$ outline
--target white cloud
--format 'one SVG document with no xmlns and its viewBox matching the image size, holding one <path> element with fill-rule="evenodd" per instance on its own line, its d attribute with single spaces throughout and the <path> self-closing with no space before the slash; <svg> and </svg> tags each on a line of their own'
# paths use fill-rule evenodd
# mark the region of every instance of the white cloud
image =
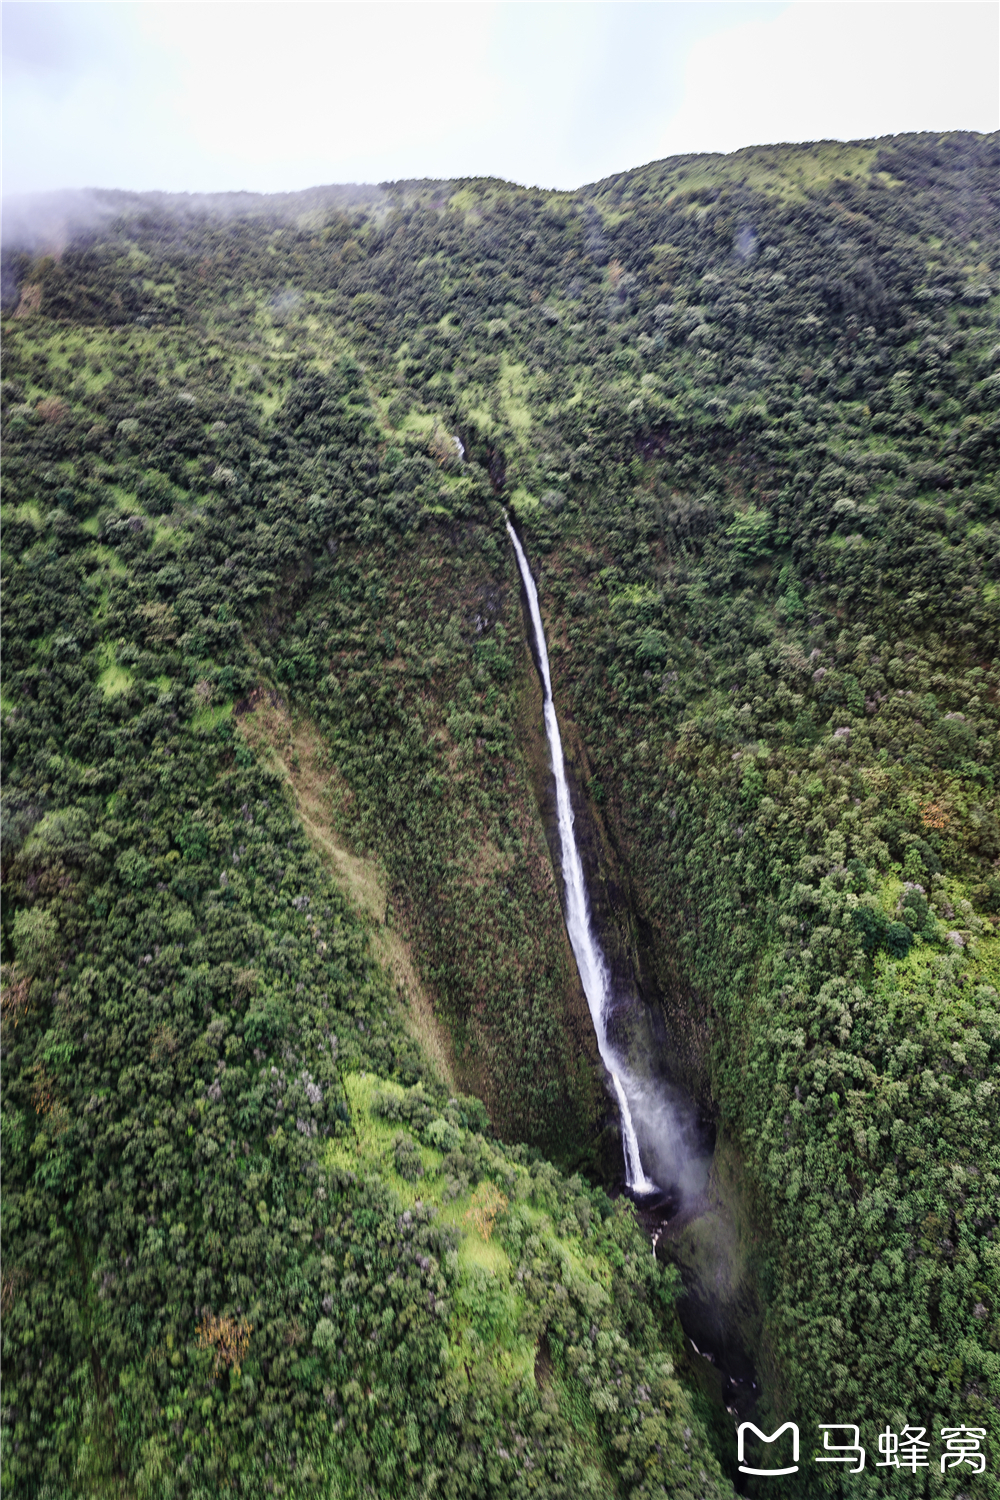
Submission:
<svg viewBox="0 0 1000 1500">
<path fill-rule="evenodd" d="M 868 137 L 919 130 L 996 130 L 1000 124 L 1000 83 L 997 68 L 1000 14 L 994 5 L 955 3 L 799 3 L 766 20 L 755 20 L 694 44 L 688 57 L 685 96 L 679 109 L 657 134 L 658 155 L 700 151 L 728 151 L 751 144 Z"/>
<path fill-rule="evenodd" d="M 479 174 L 567 189 L 675 152 L 720 151 L 771 141 L 854 137 L 924 129 L 989 129 L 997 127 L 996 14 L 993 5 L 961 3 L 452 4 L 200 3 L 107 4 L 4 4 L 4 192 L 86 185 L 177 190 L 290 190 L 320 183 Z"/>
<path fill-rule="evenodd" d="M 248 181 L 204 181 L 204 187 L 237 186 L 299 187 L 316 182 L 429 173 L 462 122 L 495 108 L 497 87 L 483 67 L 492 17 L 488 7 L 463 8 L 461 28 L 456 26 L 456 7 L 448 5 L 392 5 L 199 4 L 147 6 L 141 20 L 149 38 L 179 58 L 179 79 L 171 98 L 182 154 L 212 169 L 245 174 Z"/>
<path fill-rule="evenodd" d="M 128 5 L 16 4 L 4 4 L 3 164 L 5 194 L 52 188 L 94 186 L 145 188 L 162 186 L 161 175 L 170 166 L 172 132 L 169 113 L 164 110 L 163 90 L 169 76 L 170 59 L 149 53 L 136 29 L 136 8 Z"/>
</svg>

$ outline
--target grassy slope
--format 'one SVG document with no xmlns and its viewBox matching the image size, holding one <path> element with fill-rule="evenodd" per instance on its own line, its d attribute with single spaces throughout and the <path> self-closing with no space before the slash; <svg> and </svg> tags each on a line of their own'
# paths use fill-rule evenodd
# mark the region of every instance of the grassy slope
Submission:
<svg viewBox="0 0 1000 1500">
<path fill-rule="evenodd" d="M 696 1459 L 702 1492 L 729 1492 L 669 1362 L 671 1288 L 629 1214 L 538 1160 L 484 1142 L 482 1106 L 446 1093 L 451 1050 L 421 993 L 407 948 L 385 921 L 384 866 L 346 850 L 328 794 L 330 771 L 316 733 L 254 690 L 265 645 L 281 630 L 286 591 L 240 626 L 232 612 L 254 602 L 219 550 L 228 480 L 183 481 L 189 470 L 146 461 L 164 395 L 168 438 L 184 420 L 212 455 L 222 401 L 198 381 L 183 335 L 132 339 L 92 328 L 87 358 L 118 365 L 116 388 L 139 417 L 120 416 L 117 449 L 104 447 L 105 413 L 82 382 L 48 422 L 8 406 L 8 482 L 16 492 L 58 491 L 54 512 L 21 502 L 4 514 L 8 562 L 5 841 L 4 1117 L 5 1482 L 26 1494 L 190 1494 L 210 1485 L 242 1493 L 521 1493 L 648 1493 L 667 1478 L 679 1494 Z M 37 319 L 9 337 L 7 373 L 30 399 L 43 360 L 59 369 L 66 326 Z M 389 1129 L 371 1118 L 372 1079 L 423 1080 L 402 1120 Z M 468 1214 L 473 1187 L 493 1184 L 510 1202 L 488 1244 Z M 296 509 L 277 500 L 269 547 L 252 531 L 239 568 L 271 567 L 282 524 L 295 534 Z M 394 1169 L 396 1136 L 412 1143 L 424 1170 L 418 1189 Z M 506 778 L 519 764 L 500 721 L 490 727 Z M 198 396 L 171 401 L 168 370 L 192 377 Z M 457 845 L 472 861 L 489 825 Z M 448 654 L 419 674 L 425 685 L 448 665 Z M 138 398 L 130 381 L 163 371 Z M 532 814 L 520 836 L 538 842 Z M 256 584 L 270 600 L 275 576 Z"/>
<path fill-rule="evenodd" d="M 269 420 L 308 368 L 331 369 L 344 349 L 357 349 L 396 473 L 436 448 L 441 478 L 396 486 L 394 523 L 422 532 L 412 557 L 361 529 L 295 621 L 283 602 L 270 618 L 267 672 L 335 651 L 354 696 L 325 721 L 313 687 L 299 687 L 358 800 L 346 822 L 357 842 L 395 855 L 398 898 L 421 962 L 441 936 L 407 900 L 434 838 L 422 823 L 380 845 L 380 824 L 415 776 L 443 775 L 454 812 L 491 793 L 448 727 L 479 741 L 475 720 L 505 680 L 475 653 L 470 620 L 439 604 L 429 615 L 444 643 L 404 620 L 417 678 L 436 685 L 382 699 L 376 726 L 364 719 L 392 656 L 372 638 L 400 630 L 399 600 L 427 597 L 419 573 L 454 548 L 448 597 L 491 580 L 512 642 L 518 626 L 509 570 L 488 547 L 497 516 L 449 470 L 440 435 L 458 427 L 473 457 L 505 484 L 540 559 L 549 620 L 564 642 L 557 666 L 564 711 L 580 722 L 608 821 L 630 865 L 656 939 L 664 992 L 706 1027 L 706 1066 L 733 1142 L 746 1153 L 746 1188 L 763 1238 L 750 1260 L 766 1313 L 759 1351 L 778 1411 L 829 1418 L 830 1375 L 839 1415 L 983 1413 L 989 1398 L 993 1307 L 987 1164 L 996 1137 L 982 1080 L 988 1067 L 995 938 L 989 938 L 992 684 L 982 652 L 996 583 L 976 572 L 977 600 L 949 643 L 935 637 L 919 596 L 908 604 L 893 553 L 947 535 L 959 573 L 988 563 L 994 532 L 976 484 L 989 473 L 988 407 L 980 406 L 986 308 L 920 301 L 925 285 L 989 286 L 988 244 L 953 214 L 945 165 L 924 158 L 916 188 L 903 142 L 895 164 L 870 143 L 667 164 L 601 184 L 583 197 L 531 198 L 500 184 L 468 184 L 450 205 L 461 231 L 419 269 L 345 221 L 297 243 L 278 230 L 278 275 L 305 284 L 305 301 L 284 312 L 237 273 L 193 295 L 183 259 L 171 268 L 185 320 L 174 351 L 162 331 L 86 335 L 97 364 L 130 344 L 136 370 L 160 367 L 160 382 L 241 393 Z M 814 298 L 785 310 L 773 267 L 822 243 L 821 270 L 858 234 L 882 281 L 905 267 L 889 308 L 866 286 L 834 292 L 876 322 L 850 350 Z M 147 465 L 143 489 L 100 483 L 101 516 L 147 513 L 164 557 L 185 558 L 191 502 L 186 486 Z M 937 916 L 902 964 L 884 956 L 866 968 L 853 913 L 859 906 L 895 920 L 903 877 L 933 886 Z M 519 203 L 528 210 L 527 291 L 496 265 L 472 288 L 460 258 L 494 257 L 491 241 Z M 27 355 L 43 345 L 52 366 L 21 378 L 28 404 L 49 392 L 77 334 L 25 321 Z M 387 714 L 398 780 L 374 784 L 364 767 Z M 73 378 L 82 420 L 106 420 L 96 404 L 108 372 L 87 367 Z M 85 554 L 98 612 L 117 586 L 107 545 Z M 780 254 L 739 268 L 729 247 L 745 224 Z M 730 360 L 732 297 L 749 296 L 757 326 Z M 936 695 L 919 722 L 905 700 L 907 668 Z M 46 535 L 37 499 L 18 495 L 24 539 Z M 492 287 L 482 324 L 444 311 Z M 959 470 L 957 503 L 935 490 L 940 462 Z M 301 468 L 302 495 L 324 479 L 314 444 Z M 955 713 L 973 720 L 972 747 L 953 745 Z M 125 688 L 130 665 L 106 661 L 106 687 Z M 450 910 L 461 917 L 470 876 L 459 874 Z M 926 214 L 888 234 L 904 203 Z M 899 1330 L 902 1304 L 918 1308 L 909 1341 Z M 422 310 L 395 337 L 387 329 L 410 305 Z M 895 1289 L 881 1298 L 861 1290 L 871 1275 Z M 431 699 L 414 743 L 414 698 Z M 929 831 L 921 819 L 932 802 L 947 820 Z M 470 559 L 463 535 L 484 546 L 486 567 Z M 204 727 L 221 723 L 219 706 L 199 707 Z M 949 920 L 961 928 L 962 951 L 943 936 Z M 827 524 L 833 506 L 861 530 Z M 424 310 L 440 284 L 440 320 Z"/>
</svg>

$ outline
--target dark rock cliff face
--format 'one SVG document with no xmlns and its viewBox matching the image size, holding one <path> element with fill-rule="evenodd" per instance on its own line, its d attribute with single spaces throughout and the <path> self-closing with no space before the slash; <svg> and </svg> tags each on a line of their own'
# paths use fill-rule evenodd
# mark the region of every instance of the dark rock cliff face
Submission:
<svg viewBox="0 0 1000 1500">
<path fill-rule="evenodd" d="M 678 978 L 665 984 L 664 977 L 679 972 L 677 955 L 657 947 L 648 917 L 643 913 L 621 849 L 619 831 L 586 790 L 594 781 L 582 735 L 571 717 L 568 703 L 553 663 L 553 685 L 571 795 L 576 835 L 584 867 L 591 909 L 611 975 L 616 998 L 614 1028 L 626 1054 L 633 1057 L 638 1067 L 684 1091 L 695 1103 L 703 1130 L 711 1137 L 714 1119 L 706 1039 L 700 1028 L 696 999 Z M 532 643 L 531 654 L 536 680 L 523 686 L 526 708 L 520 719 L 522 741 L 530 741 L 526 753 L 554 873 L 563 899 L 562 859 L 555 802 L 555 786 L 541 712 L 542 699 L 537 656 Z M 531 639 L 530 622 L 526 622 L 526 636 Z M 522 612 L 527 604 L 521 589 Z"/>
<path fill-rule="evenodd" d="M 530 785 L 544 839 L 560 910 L 564 901 L 561 854 L 550 753 L 542 717 L 542 691 L 530 623 L 525 622 L 525 664 L 519 680 L 518 741 L 522 747 Z M 564 925 L 562 932 L 567 972 L 566 1004 L 581 1035 L 581 1050 L 596 1080 L 603 1103 L 594 1137 L 587 1147 L 590 1168 L 609 1189 L 619 1189 L 624 1179 L 618 1113 L 597 1049 L 593 1025 Z M 585 819 L 576 825 L 589 888 L 593 892 L 593 881 L 600 878 L 602 866 L 595 858 L 596 848 L 592 830 Z M 585 812 L 575 777 L 570 776 L 575 816 Z M 522 588 L 521 601 L 522 612 L 525 604 Z"/>
<path fill-rule="evenodd" d="M 729 1142 L 715 1162 L 717 1109 L 712 1098 L 708 1034 L 690 993 L 662 986 L 659 976 L 679 970 L 677 954 L 657 952 L 652 927 L 639 911 L 636 893 L 622 862 L 617 829 L 583 791 L 592 781 L 581 735 L 563 707 L 560 729 L 574 815 L 575 834 L 584 867 L 592 915 L 611 974 L 614 1003 L 608 1026 L 609 1039 L 634 1072 L 656 1092 L 671 1119 L 651 1122 L 643 1133 L 647 1173 L 669 1165 L 669 1156 L 690 1153 L 706 1162 L 695 1193 L 667 1180 L 659 1196 L 639 1202 L 639 1213 L 656 1256 L 679 1268 L 684 1285 L 677 1312 L 684 1335 L 682 1362 L 706 1403 L 706 1417 L 724 1449 L 732 1416 L 754 1413 L 761 1393 L 753 1352 L 760 1335 L 760 1312 L 741 1237 L 747 1233 L 737 1162 Z M 525 684 L 521 731 L 561 898 L 565 902 L 555 785 L 541 712 L 540 670 L 523 587 L 521 595 L 536 681 Z M 599 1163 L 613 1192 L 621 1191 L 624 1178 L 620 1142 L 611 1140 L 607 1123 Z M 675 1130 L 672 1140 L 655 1139 L 658 1124 L 663 1136 Z M 553 679 L 555 699 L 566 701 Z"/>
</svg>

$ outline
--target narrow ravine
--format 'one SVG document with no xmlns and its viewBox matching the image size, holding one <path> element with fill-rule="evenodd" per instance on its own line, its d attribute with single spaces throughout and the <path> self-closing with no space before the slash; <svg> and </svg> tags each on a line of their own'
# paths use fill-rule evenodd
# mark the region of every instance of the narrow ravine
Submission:
<svg viewBox="0 0 1000 1500">
<path fill-rule="evenodd" d="M 553 699 L 548 656 L 537 591 L 524 551 L 509 518 L 507 524 L 529 605 L 543 687 L 544 719 L 555 779 L 567 931 L 594 1026 L 600 1054 L 611 1080 L 620 1110 L 627 1187 L 633 1194 L 643 1196 L 659 1193 L 659 1187 L 643 1169 L 630 1099 L 630 1077 L 607 1038 L 607 1017 L 611 999 L 609 970 L 593 926 L 581 858 L 575 835 L 574 820 L 559 727 Z"/>
<path fill-rule="evenodd" d="M 650 1235 L 653 1254 L 678 1264 L 686 1288 L 677 1311 L 693 1355 L 698 1385 L 727 1418 L 754 1410 L 759 1393 L 752 1357 L 745 1350 L 741 1326 L 739 1276 L 732 1262 L 736 1235 L 728 1207 L 709 1183 L 712 1150 L 696 1127 L 692 1103 L 656 1074 L 655 1065 L 641 1079 L 626 1063 L 607 1034 L 615 1006 L 610 969 L 596 931 L 577 837 L 558 721 L 553 699 L 551 673 L 537 589 L 523 548 L 509 517 L 506 524 L 515 552 L 529 610 L 543 692 L 544 718 L 555 783 L 567 931 L 593 1022 L 600 1054 L 611 1081 L 620 1110 L 626 1186 Z M 690 1243 L 678 1254 L 685 1231 Z"/>
</svg>

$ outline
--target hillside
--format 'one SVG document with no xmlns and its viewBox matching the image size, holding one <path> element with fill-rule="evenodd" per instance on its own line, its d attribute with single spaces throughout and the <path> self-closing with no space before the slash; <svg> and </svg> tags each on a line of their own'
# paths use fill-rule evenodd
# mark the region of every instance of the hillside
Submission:
<svg viewBox="0 0 1000 1500">
<path fill-rule="evenodd" d="M 223 203 L 112 193 L 22 210 L 3 255 L 3 1465 L 10 1492 L 28 1495 L 464 1495 L 727 1496 L 737 1478 L 728 1389 L 677 1326 L 678 1276 L 755 1368 L 758 1425 L 801 1424 L 802 1471 L 760 1495 L 961 1494 L 969 1476 L 938 1469 L 939 1429 L 965 1423 L 1000 1439 L 997 1063 L 1000 1059 L 998 334 L 997 138 L 952 134 L 757 150 L 660 162 L 569 194 L 488 181 L 402 183 Z M 638 1066 L 691 1099 L 715 1153 L 709 1188 L 651 1242 L 622 1189 L 618 1127 L 562 920 L 541 700 L 505 518 L 510 513 L 535 570 L 594 900 L 610 956 L 642 1000 L 623 1022 Z M 859 1423 L 870 1455 L 862 1479 L 814 1462 L 818 1422 Z M 876 1466 L 876 1433 L 910 1423 L 933 1435 L 932 1467 L 910 1475 Z"/>
</svg>

